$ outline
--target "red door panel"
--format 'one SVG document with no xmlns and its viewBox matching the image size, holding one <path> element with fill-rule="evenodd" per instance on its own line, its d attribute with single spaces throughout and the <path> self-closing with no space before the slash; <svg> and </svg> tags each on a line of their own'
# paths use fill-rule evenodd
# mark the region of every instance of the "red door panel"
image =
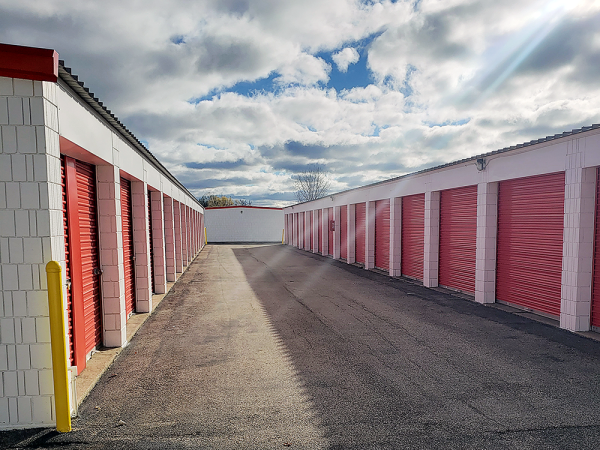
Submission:
<svg viewBox="0 0 600 450">
<path fill-rule="evenodd" d="M 317 230 L 318 234 L 317 238 L 318 242 L 318 250 L 322 255 L 323 251 L 323 247 L 322 230 L 322 211 L 320 208 L 317 212 L 317 219 L 318 223 Z"/>
<path fill-rule="evenodd" d="M 402 198 L 402 220 L 401 243 L 402 247 L 401 252 L 401 268 L 402 274 L 422 280 L 423 276 L 424 238 L 424 218 L 425 194 L 407 196 Z"/>
<path fill-rule="evenodd" d="M 77 181 L 78 212 L 79 220 L 79 239 L 81 259 L 82 275 L 84 325 L 85 339 L 85 352 L 89 352 L 101 344 L 101 332 L 102 328 L 99 268 L 100 270 L 97 219 L 95 167 L 79 161 L 75 161 L 75 165 Z"/>
<path fill-rule="evenodd" d="M 67 199 L 66 176 L 65 158 L 61 156 L 61 178 L 62 192 L 63 214 L 63 224 L 65 247 L 65 276 L 68 284 L 71 282 L 72 275 L 70 265 L 71 265 L 70 250 L 70 236 L 67 209 Z M 65 299 L 67 307 L 67 330 L 69 342 L 69 360 L 71 365 L 76 365 L 75 360 L 75 349 L 73 323 L 73 312 L 72 289 L 69 285 L 67 289 L 67 294 Z"/>
<path fill-rule="evenodd" d="M 299 240 L 298 245 L 300 249 L 304 249 L 305 231 L 305 214 L 306 213 L 302 212 L 298 214 L 298 215 Z"/>
<path fill-rule="evenodd" d="M 309 237 L 310 241 L 309 242 L 309 246 L 308 246 L 311 251 L 313 250 L 313 225 L 314 227 L 313 218 L 313 211 L 309 211 L 308 213 L 309 217 Z"/>
<path fill-rule="evenodd" d="M 600 327 L 600 167 L 597 170 L 596 200 L 595 235 L 594 240 L 595 244 L 594 255 L 593 278 L 592 300 L 591 319 L 591 325 L 595 327 Z"/>
<path fill-rule="evenodd" d="M 133 228 L 131 198 L 131 185 L 129 180 L 121 177 L 120 182 L 121 206 L 122 232 L 124 262 L 125 302 L 127 316 L 135 310 L 135 280 L 134 257 L 134 247 Z"/>
<path fill-rule="evenodd" d="M 564 172 L 499 182 L 496 299 L 555 316 L 560 315 L 562 265 L 565 181 Z"/>
<path fill-rule="evenodd" d="M 384 270 L 389 270 L 390 231 L 390 202 L 389 198 L 384 200 L 379 200 L 375 202 L 376 213 L 375 218 L 375 267 Z"/>
<path fill-rule="evenodd" d="M 365 247 L 366 225 L 366 203 L 360 203 L 355 205 L 355 258 L 357 263 L 365 264 Z"/>
<path fill-rule="evenodd" d="M 343 259 L 347 259 L 347 205 L 345 205 L 340 208 L 340 257 Z"/>
<path fill-rule="evenodd" d="M 457 289 L 471 294 L 475 292 L 476 239 L 477 225 L 477 186 L 469 186 L 461 188 L 441 191 L 440 200 L 440 239 L 439 262 L 439 284 L 443 286 Z"/>
<path fill-rule="evenodd" d="M 155 288 L 154 271 L 153 239 L 152 226 L 152 219 L 151 196 L 151 191 L 148 191 L 148 223 L 150 258 L 150 271 L 151 291 L 153 295 L 156 290 Z M 187 224 L 185 220 L 185 215 L 183 215 L 182 220 L 182 232 L 181 230 L 183 244 L 183 248 L 184 262 L 187 257 L 186 242 L 186 232 L 185 228 Z M 185 206 L 182 205 L 182 211 L 185 211 Z"/>
<path fill-rule="evenodd" d="M 333 256 L 333 248 L 334 236 L 334 232 L 332 228 L 329 224 L 333 221 L 334 221 L 334 211 L 333 207 L 329 208 L 328 209 L 328 254 L 329 256 Z"/>
</svg>

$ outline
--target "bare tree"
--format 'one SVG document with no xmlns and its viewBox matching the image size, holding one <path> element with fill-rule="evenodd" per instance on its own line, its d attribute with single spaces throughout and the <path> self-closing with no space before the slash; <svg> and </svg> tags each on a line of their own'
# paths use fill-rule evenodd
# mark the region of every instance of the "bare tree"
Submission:
<svg viewBox="0 0 600 450">
<path fill-rule="evenodd" d="M 311 201 L 326 196 L 330 188 L 330 183 L 327 172 L 320 165 L 309 165 L 306 170 L 293 176 L 295 182 L 296 196 L 298 202 L 302 202 Z"/>
</svg>

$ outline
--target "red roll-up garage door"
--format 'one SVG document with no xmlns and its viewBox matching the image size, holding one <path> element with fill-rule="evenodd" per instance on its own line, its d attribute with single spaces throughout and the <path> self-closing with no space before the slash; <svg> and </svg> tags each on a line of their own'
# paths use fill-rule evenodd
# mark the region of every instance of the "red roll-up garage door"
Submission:
<svg viewBox="0 0 600 450">
<path fill-rule="evenodd" d="M 65 158 L 61 156 L 61 177 L 62 191 L 63 213 L 63 225 L 65 249 L 65 276 L 69 284 L 72 277 L 70 265 L 71 265 L 70 250 L 69 241 L 70 243 L 70 237 L 68 221 L 67 206 L 66 172 L 65 163 Z M 75 365 L 74 337 L 73 328 L 73 312 L 72 289 L 68 287 L 66 297 L 65 299 L 67 307 L 67 328 L 69 343 L 69 360 L 71 365 Z"/>
<path fill-rule="evenodd" d="M 298 247 L 299 245 L 299 220 L 298 213 L 294 213 L 293 224 L 295 228 L 294 231 L 294 246 Z"/>
<path fill-rule="evenodd" d="M 135 310 L 135 284 L 133 227 L 131 199 L 131 185 L 129 181 L 121 176 L 120 183 L 121 205 L 122 233 L 124 261 L 125 300 L 126 312 L 128 316 Z"/>
<path fill-rule="evenodd" d="M 101 315 L 99 245 L 98 240 L 95 171 L 94 166 L 76 160 L 79 223 L 82 276 L 83 298 L 83 307 L 85 327 L 85 352 L 89 352 L 101 344 Z"/>
<path fill-rule="evenodd" d="M 591 317 L 591 325 L 595 327 L 600 327 L 600 167 L 597 170 L 596 214 L 595 221 L 595 235 L 594 240 L 595 244 L 594 255 L 593 278 L 592 300 Z"/>
<path fill-rule="evenodd" d="M 328 209 L 328 255 L 333 257 L 334 230 L 333 232 L 333 230 L 331 224 L 334 220 L 334 211 L 333 207 L 329 208 Z"/>
<path fill-rule="evenodd" d="M 376 213 L 375 218 L 375 267 L 384 270 L 389 270 L 390 231 L 390 202 L 389 198 L 384 200 L 379 200 L 375 202 Z"/>
<path fill-rule="evenodd" d="M 366 225 L 366 203 L 359 203 L 355 205 L 355 258 L 357 263 L 365 264 L 365 247 Z"/>
<path fill-rule="evenodd" d="M 476 242 L 477 220 L 477 186 L 468 186 L 461 188 L 441 191 L 440 200 L 440 238 L 439 261 L 439 285 L 456 289 L 473 294 L 475 289 Z"/>
<path fill-rule="evenodd" d="M 504 181 L 499 183 L 498 206 L 498 234 L 496 296 L 498 300 L 518 305 L 555 316 L 560 315 L 564 208 L 565 183 L 564 172 L 554 174 Z"/>
<path fill-rule="evenodd" d="M 309 244 L 308 246 L 311 251 L 313 250 L 313 230 L 314 226 L 313 217 L 313 211 L 309 211 L 308 213 L 309 227 Z"/>
<path fill-rule="evenodd" d="M 298 214 L 298 219 L 299 237 L 298 246 L 300 249 L 304 249 L 305 231 L 305 214 L 306 213 L 302 212 Z"/>
<path fill-rule="evenodd" d="M 402 274 L 422 280 L 423 276 L 424 246 L 424 218 L 425 194 L 407 196 L 402 198 L 402 213 L 401 250 L 401 270 Z"/>
<path fill-rule="evenodd" d="M 323 254 L 323 249 L 322 228 L 322 210 L 319 209 L 317 212 L 317 218 L 318 222 L 317 231 L 318 235 L 317 237 L 318 245 L 318 249 L 319 253 Z"/>
<path fill-rule="evenodd" d="M 347 259 L 347 205 L 345 205 L 340 208 L 340 259 Z"/>
<path fill-rule="evenodd" d="M 152 227 L 152 219 L 151 196 L 151 191 L 148 191 L 148 223 L 150 260 L 150 270 L 151 292 L 154 293 L 156 292 L 155 286 L 154 271 L 153 238 Z M 187 255 L 185 232 L 186 234 L 185 226 L 188 224 L 185 220 L 185 214 L 182 223 L 182 231 L 184 243 L 184 255 Z M 185 206 L 182 206 L 182 210 L 185 211 Z"/>
</svg>

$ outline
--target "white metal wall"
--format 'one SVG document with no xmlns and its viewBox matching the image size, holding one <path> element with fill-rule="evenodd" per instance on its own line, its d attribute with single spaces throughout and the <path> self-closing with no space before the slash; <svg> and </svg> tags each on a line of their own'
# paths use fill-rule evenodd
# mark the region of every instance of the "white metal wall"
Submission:
<svg viewBox="0 0 600 450">
<path fill-rule="evenodd" d="M 223 208 L 209 208 L 205 210 L 205 226 L 207 230 L 207 238 L 209 243 L 237 242 L 282 242 L 282 234 L 284 227 L 284 215 L 282 209 L 253 207 L 227 207 Z"/>
</svg>

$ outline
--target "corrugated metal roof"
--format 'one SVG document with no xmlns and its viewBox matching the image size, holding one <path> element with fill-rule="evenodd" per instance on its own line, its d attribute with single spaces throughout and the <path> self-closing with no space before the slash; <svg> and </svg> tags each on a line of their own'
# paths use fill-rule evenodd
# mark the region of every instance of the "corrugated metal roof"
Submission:
<svg viewBox="0 0 600 450">
<path fill-rule="evenodd" d="M 201 206 L 196 197 L 189 192 L 187 188 L 164 167 L 160 162 L 135 136 L 125 125 L 121 123 L 118 119 L 84 84 L 77 75 L 74 75 L 71 68 L 65 66 L 63 60 L 59 60 L 59 78 L 65 82 L 78 96 L 88 104 L 120 134 L 125 140 L 129 142 L 138 153 L 151 163 L 156 169 L 168 178 L 190 196 L 197 204 Z"/>
<path fill-rule="evenodd" d="M 455 161 L 399 176 L 355 188 L 345 190 L 330 194 L 326 196 L 337 195 L 368 187 L 371 187 L 399 180 L 408 177 L 453 166 L 462 164 L 479 159 L 519 149 L 533 145 L 546 142 L 596 129 L 600 129 L 600 124 L 592 124 L 594 125 L 584 127 L 542 138 L 500 149 L 486 153 Z M 312 201 L 308 201 L 286 206 L 288 207 L 299 205 L 306 203 L 310 203 Z"/>
</svg>

